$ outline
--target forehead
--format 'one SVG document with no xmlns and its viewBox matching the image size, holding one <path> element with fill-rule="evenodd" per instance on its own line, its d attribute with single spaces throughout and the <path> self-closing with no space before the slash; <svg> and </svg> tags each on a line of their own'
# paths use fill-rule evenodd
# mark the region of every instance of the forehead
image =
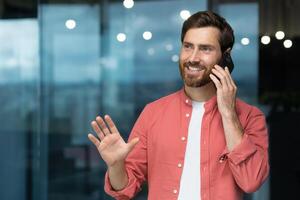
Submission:
<svg viewBox="0 0 300 200">
<path fill-rule="evenodd" d="M 220 32 L 218 28 L 214 27 L 203 27 L 199 28 L 195 28 L 189 29 L 186 33 L 183 41 L 186 42 L 188 42 L 196 45 L 203 44 L 209 44 L 215 46 L 219 46 L 219 44 Z"/>
</svg>

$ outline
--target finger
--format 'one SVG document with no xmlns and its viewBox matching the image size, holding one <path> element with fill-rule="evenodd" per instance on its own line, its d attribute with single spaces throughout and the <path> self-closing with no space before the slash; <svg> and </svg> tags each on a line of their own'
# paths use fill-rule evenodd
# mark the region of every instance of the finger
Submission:
<svg viewBox="0 0 300 200">
<path fill-rule="evenodd" d="M 89 139 L 98 149 L 100 145 L 100 142 L 93 134 L 89 133 L 88 136 Z"/>
<path fill-rule="evenodd" d="M 230 75 L 231 74 L 226 72 L 226 67 L 228 69 L 227 65 L 225 68 L 218 66 L 220 65 L 215 65 L 216 70 L 221 73 L 224 77 L 225 78 L 226 78 L 228 82 L 229 80 L 228 78 Z"/>
<path fill-rule="evenodd" d="M 230 72 L 228 67 L 226 65 L 225 70 L 225 72 L 229 75 L 231 76 Z"/>
<path fill-rule="evenodd" d="M 232 81 L 229 79 L 231 79 L 231 75 L 228 69 L 228 67 L 225 67 L 225 69 L 221 67 L 218 65 L 215 66 L 215 67 L 219 73 L 220 72 L 224 77 L 224 81 L 226 81 L 228 87 L 231 83 L 232 85 Z M 227 68 L 227 72 L 226 70 Z"/>
<path fill-rule="evenodd" d="M 216 64 L 215 66 L 214 66 L 216 70 L 217 70 L 225 76 L 226 75 L 225 68 L 227 67 L 224 67 L 224 68 Z"/>
<path fill-rule="evenodd" d="M 103 140 L 104 136 L 103 132 L 101 130 L 96 121 L 92 121 L 91 124 L 91 125 L 93 129 L 96 133 L 97 135 L 100 139 L 101 140 Z"/>
<path fill-rule="evenodd" d="M 139 141 L 139 138 L 135 137 L 137 138 L 134 138 L 130 141 L 126 144 L 128 144 L 129 152 L 134 148 Z"/>
<path fill-rule="evenodd" d="M 222 87 L 221 83 L 215 75 L 211 74 L 209 75 L 211 79 L 214 83 L 217 89 L 222 89 Z"/>
<path fill-rule="evenodd" d="M 109 128 L 111 131 L 111 133 L 119 133 L 118 130 L 113 121 L 109 115 L 105 115 L 105 118 L 104 116 L 106 123 L 107 123 Z"/>
<path fill-rule="evenodd" d="M 236 87 L 235 82 L 233 80 L 228 67 L 225 67 L 225 71 L 228 75 L 229 80 L 232 86 L 233 85 L 235 87 Z"/>
<path fill-rule="evenodd" d="M 220 82 L 223 87 L 228 88 L 228 84 L 226 78 L 221 72 L 216 69 L 212 69 L 212 73 L 213 73 L 215 77 L 219 78 Z"/>
<path fill-rule="evenodd" d="M 101 129 L 105 136 L 106 135 L 110 134 L 110 131 L 104 121 L 100 116 L 97 116 L 96 119 L 97 123 L 99 124 Z"/>
</svg>

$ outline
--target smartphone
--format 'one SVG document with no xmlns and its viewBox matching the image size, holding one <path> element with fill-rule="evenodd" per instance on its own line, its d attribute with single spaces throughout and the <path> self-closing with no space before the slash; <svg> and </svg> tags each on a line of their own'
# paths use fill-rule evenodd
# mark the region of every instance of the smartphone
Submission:
<svg viewBox="0 0 300 200">
<path fill-rule="evenodd" d="M 223 68 L 225 68 L 227 66 L 230 72 L 230 74 L 233 70 L 234 66 L 234 64 L 232 60 L 231 56 L 228 52 L 224 52 L 220 61 L 218 65 L 219 65 Z"/>
</svg>

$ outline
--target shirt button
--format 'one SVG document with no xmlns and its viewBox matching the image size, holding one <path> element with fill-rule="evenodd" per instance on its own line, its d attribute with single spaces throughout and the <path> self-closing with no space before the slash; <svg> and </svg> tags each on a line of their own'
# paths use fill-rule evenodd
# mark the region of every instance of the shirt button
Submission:
<svg viewBox="0 0 300 200">
<path fill-rule="evenodd" d="M 180 169 L 182 166 L 182 164 L 180 163 L 177 165 Z"/>
<path fill-rule="evenodd" d="M 185 102 L 188 103 L 189 101 L 187 98 Z"/>
<path fill-rule="evenodd" d="M 220 163 L 222 163 L 228 158 L 226 157 L 228 156 L 225 155 L 221 156 L 221 158 L 219 160 Z"/>
<path fill-rule="evenodd" d="M 187 139 L 185 137 L 181 137 L 181 140 L 184 141 Z"/>
<path fill-rule="evenodd" d="M 206 141 L 204 141 L 204 145 L 206 145 Z"/>
<path fill-rule="evenodd" d="M 175 189 L 173 191 L 174 194 L 177 194 L 178 191 Z"/>
<path fill-rule="evenodd" d="M 189 117 L 191 115 L 188 113 L 187 112 L 186 117 Z"/>
</svg>

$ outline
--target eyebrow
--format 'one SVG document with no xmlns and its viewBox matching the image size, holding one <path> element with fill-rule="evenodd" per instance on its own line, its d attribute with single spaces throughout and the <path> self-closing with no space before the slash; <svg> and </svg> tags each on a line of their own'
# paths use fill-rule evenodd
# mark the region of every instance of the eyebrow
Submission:
<svg viewBox="0 0 300 200">
<path fill-rule="evenodd" d="M 197 48 L 211 48 L 215 49 L 215 46 L 214 46 L 210 44 L 198 44 L 200 45 L 196 45 L 197 46 L 199 47 Z M 195 45 L 193 44 L 189 42 L 184 41 L 183 44 L 190 45 L 194 46 L 196 46 Z"/>
</svg>

